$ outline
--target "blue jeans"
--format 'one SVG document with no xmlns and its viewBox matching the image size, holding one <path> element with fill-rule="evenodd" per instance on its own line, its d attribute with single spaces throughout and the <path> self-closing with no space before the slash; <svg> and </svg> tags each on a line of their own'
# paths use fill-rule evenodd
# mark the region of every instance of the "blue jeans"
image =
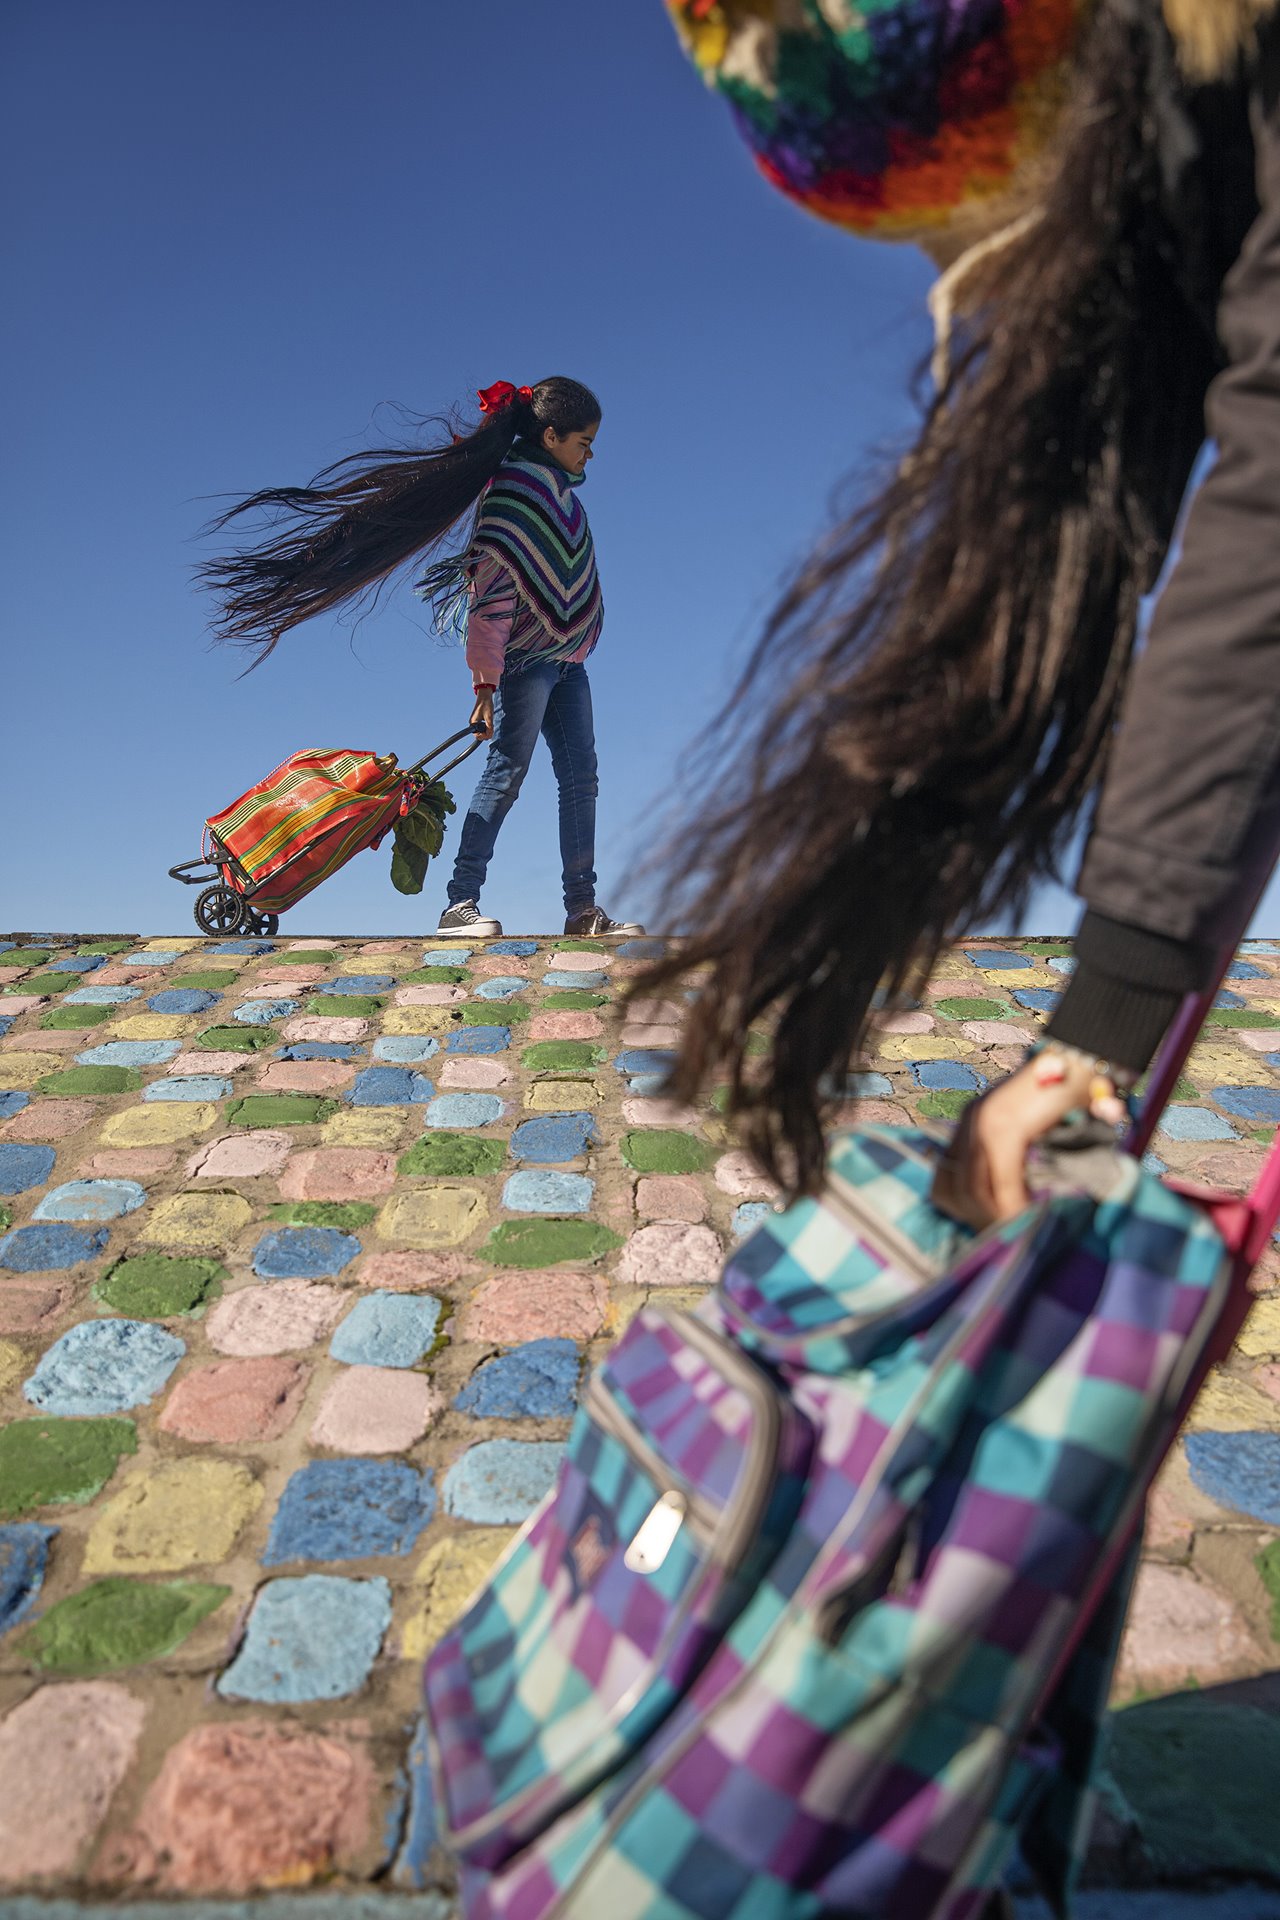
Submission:
<svg viewBox="0 0 1280 1920">
<path fill-rule="evenodd" d="M 516 800 L 540 733 L 547 739 L 559 791 L 559 830 L 565 912 L 571 917 L 594 904 L 596 876 L 594 869 L 595 811 L 598 785 L 591 696 L 585 665 L 534 660 L 504 672 L 494 699 L 494 734 L 486 762 L 465 817 L 448 896 L 450 906 L 466 900 L 478 902 L 500 826 Z"/>
</svg>

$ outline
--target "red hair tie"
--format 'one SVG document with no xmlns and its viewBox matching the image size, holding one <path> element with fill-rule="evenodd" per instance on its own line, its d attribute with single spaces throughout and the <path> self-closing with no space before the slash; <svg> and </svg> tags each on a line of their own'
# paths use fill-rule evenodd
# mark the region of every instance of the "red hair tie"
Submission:
<svg viewBox="0 0 1280 1920">
<path fill-rule="evenodd" d="M 530 386 L 516 387 L 508 381 L 498 381 L 486 389 L 477 391 L 481 414 L 498 413 L 513 405 L 517 399 L 524 404 L 530 403 L 534 392 Z"/>
</svg>

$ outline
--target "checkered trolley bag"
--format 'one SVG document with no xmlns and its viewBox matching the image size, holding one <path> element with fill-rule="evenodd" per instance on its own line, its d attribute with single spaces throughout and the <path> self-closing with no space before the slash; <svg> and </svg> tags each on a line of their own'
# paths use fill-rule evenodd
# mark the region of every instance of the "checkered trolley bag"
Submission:
<svg viewBox="0 0 1280 1920">
<path fill-rule="evenodd" d="M 716 1292 L 693 1314 L 645 1308 L 588 1385 L 556 1486 L 425 1667 L 426 1727 L 440 1839 L 458 1857 L 468 1920 L 819 1920 L 978 1920 L 1016 1841 L 1063 1913 L 1090 1811 L 1088 1784 L 1136 1560 L 1145 1492 L 1209 1365 L 1235 1337 L 1249 1297 L 1243 1281 L 1274 1220 L 1280 1162 L 1273 1153 L 1257 1206 L 1175 1188 L 1110 1146 L 1058 1157 L 1067 1170 L 1020 1220 L 975 1236 L 935 1210 L 929 1196 L 941 1144 L 925 1131 L 868 1126 L 835 1137 L 824 1192 L 773 1217 L 731 1256 Z"/>
</svg>

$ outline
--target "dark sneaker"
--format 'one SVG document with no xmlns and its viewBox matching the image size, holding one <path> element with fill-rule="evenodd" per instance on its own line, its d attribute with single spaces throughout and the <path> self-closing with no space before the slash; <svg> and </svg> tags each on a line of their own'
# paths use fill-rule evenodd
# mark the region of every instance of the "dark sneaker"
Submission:
<svg viewBox="0 0 1280 1920">
<path fill-rule="evenodd" d="M 643 936 L 645 929 L 637 923 L 619 923 L 611 920 L 599 906 L 592 906 L 573 916 L 566 919 L 564 931 L 566 936 L 589 938 L 612 936 Z"/>
<path fill-rule="evenodd" d="M 500 936 L 502 932 L 501 924 L 497 920 L 481 916 L 475 902 L 468 900 L 449 906 L 441 916 L 436 932 L 440 935 L 469 936 L 475 938 L 487 938 Z"/>
</svg>

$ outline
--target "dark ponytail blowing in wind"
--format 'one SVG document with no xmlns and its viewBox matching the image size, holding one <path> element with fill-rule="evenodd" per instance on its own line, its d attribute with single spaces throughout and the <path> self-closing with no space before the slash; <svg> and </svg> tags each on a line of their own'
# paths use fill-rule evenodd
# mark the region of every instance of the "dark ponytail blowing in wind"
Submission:
<svg viewBox="0 0 1280 1920">
<path fill-rule="evenodd" d="M 217 638 L 255 649 L 257 666 L 288 629 L 378 588 L 402 565 L 428 553 L 469 513 L 519 438 L 539 445 L 547 427 L 560 437 L 595 424 L 601 413 L 599 402 L 585 385 L 554 376 L 530 388 L 512 389 L 507 404 L 492 404 L 504 382 L 488 390 L 491 408 L 470 431 L 456 431 L 450 420 L 421 423 L 440 435 L 440 445 L 402 449 L 377 449 L 350 456 L 324 469 L 307 487 L 265 489 L 236 504 L 210 525 L 215 533 L 246 516 L 261 515 L 270 532 L 238 553 L 204 562 L 197 570 L 198 581 L 212 592 L 220 607 L 212 627 Z"/>
</svg>

